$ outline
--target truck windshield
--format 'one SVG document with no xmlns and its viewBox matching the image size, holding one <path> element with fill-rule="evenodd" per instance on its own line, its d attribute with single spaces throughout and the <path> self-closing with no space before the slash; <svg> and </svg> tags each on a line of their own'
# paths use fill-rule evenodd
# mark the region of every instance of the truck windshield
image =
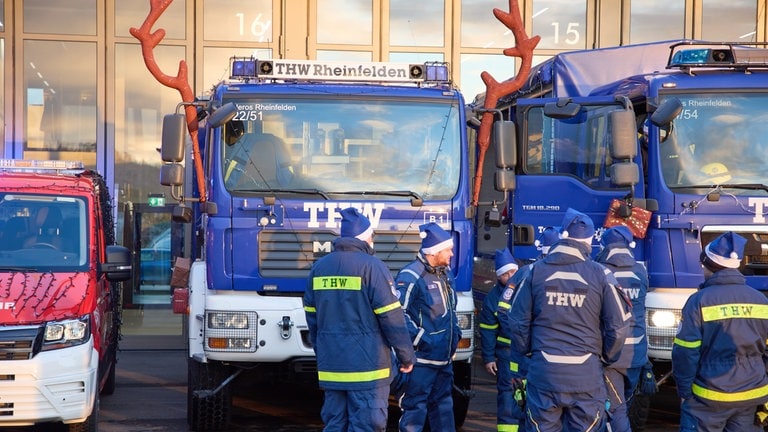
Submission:
<svg viewBox="0 0 768 432">
<path fill-rule="evenodd" d="M 76 198 L 15 193 L 0 194 L 0 271 L 76 271 L 87 264 L 87 253 L 86 204 L 84 200 Z"/>
<path fill-rule="evenodd" d="M 458 189 L 461 159 L 459 113 L 457 103 L 348 99 L 317 100 L 280 98 L 252 100 L 235 99 L 238 110 L 234 120 L 227 124 L 222 135 L 223 143 L 222 172 L 226 188 L 233 194 L 270 191 L 304 193 L 312 193 L 326 197 L 334 194 L 375 193 L 380 200 L 400 199 L 414 194 L 425 199 L 451 199 Z"/>
<path fill-rule="evenodd" d="M 761 190 L 765 195 L 768 182 L 768 93 L 734 93 L 719 93 L 677 94 L 667 97 L 678 97 L 684 108 L 671 125 L 660 132 L 660 160 L 665 183 L 672 188 L 701 187 L 721 185 L 735 189 L 733 193 Z"/>
</svg>

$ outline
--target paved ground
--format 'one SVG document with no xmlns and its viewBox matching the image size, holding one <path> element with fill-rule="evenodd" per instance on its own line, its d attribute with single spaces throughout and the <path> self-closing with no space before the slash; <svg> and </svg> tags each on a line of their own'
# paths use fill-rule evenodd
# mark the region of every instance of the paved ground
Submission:
<svg viewBox="0 0 768 432">
<path fill-rule="evenodd" d="M 117 389 L 114 395 L 102 397 L 101 404 L 99 432 L 175 432 L 188 430 L 186 419 L 186 352 L 181 350 L 125 350 L 120 353 L 117 375 Z M 253 388 L 239 389 L 235 397 L 232 424 L 228 432 L 319 432 L 323 428 L 318 416 L 321 400 L 313 389 L 299 389 L 285 386 L 274 388 Z M 495 432 L 495 383 L 480 367 L 478 361 L 475 368 L 475 396 L 471 402 L 467 420 L 460 432 Z M 656 432 L 676 430 L 678 416 L 673 395 L 666 390 L 655 404 L 646 432 Z M 54 425 L 46 425 L 35 428 L 15 428 L 12 432 L 57 432 L 65 429 Z M 396 426 L 392 425 L 387 431 L 396 432 Z"/>
</svg>

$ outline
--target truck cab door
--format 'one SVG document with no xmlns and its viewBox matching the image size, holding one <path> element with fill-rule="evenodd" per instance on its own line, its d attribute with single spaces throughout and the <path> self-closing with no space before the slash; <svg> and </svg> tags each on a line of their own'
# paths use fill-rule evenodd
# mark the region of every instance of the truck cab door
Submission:
<svg viewBox="0 0 768 432">
<path fill-rule="evenodd" d="M 558 99 L 519 99 L 514 110 L 516 123 L 518 127 L 518 153 L 520 158 L 517 170 L 517 185 L 511 198 L 509 216 L 515 226 L 532 226 L 537 237 L 546 226 L 559 226 L 567 209 L 573 208 L 591 216 L 596 227 L 601 227 L 612 199 L 624 197 L 633 192 L 637 198 L 645 192 L 642 183 L 631 187 L 615 185 L 611 177 L 611 165 L 624 161 L 611 158 L 611 142 L 618 139 L 633 140 L 637 147 L 637 136 L 631 104 L 627 101 L 618 101 L 611 97 L 592 97 L 588 98 Z M 515 247 L 515 256 L 519 258 L 534 258 L 539 254 L 534 245 Z M 641 165 L 638 154 L 631 162 Z M 611 115 L 618 111 L 624 111 L 623 115 Z"/>
</svg>

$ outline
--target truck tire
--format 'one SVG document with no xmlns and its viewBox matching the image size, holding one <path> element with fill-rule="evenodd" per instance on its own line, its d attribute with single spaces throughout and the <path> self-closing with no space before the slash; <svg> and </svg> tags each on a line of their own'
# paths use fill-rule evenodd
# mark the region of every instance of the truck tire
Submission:
<svg viewBox="0 0 768 432">
<path fill-rule="evenodd" d="M 628 412 L 629 419 L 632 432 L 644 432 L 646 423 L 650 410 L 652 396 L 650 395 L 640 393 L 636 393 L 632 398 Z"/>
<path fill-rule="evenodd" d="M 71 424 L 66 425 L 67 432 L 98 432 L 98 425 L 100 405 L 100 398 L 98 394 L 96 394 L 93 409 L 91 414 L 84 422 Z"/>
<path fill-rule="evenodd" d="M 191 431 L 216 431 L 225 430 L 230 422 L 232 403 L 231 383 L 226 385 L 217 393 L 205 396 L 195 395 L 195 391 L 212 390 L 218 387 L 230 374 L 229 368 L 217 363 L 201 363 L 189 358 L 188 363 L 188 388 L 187 399 L 188 403 L 187 414 L 188 423 Z"/>
<path fill-rule="evenodd" d="M 454 384 L 453 395 L 454 417 L 455 425 L 457 429 L 462 427 L 466 419 L 472 392 L 472 370 L 471 363 L 465 362 L 456 362 L 454 365 Z"/>
<path fill-rule="evenodd" d="M 106 380 L 101 390 L 101 395 L 110 395 L 114 394 L 116 387 L 116 375 L 117 353 L 116 354 L 117 346 L 116 342 L 113 348 L 108 348 L 111 352 L 108 354 L 110 358 L 107 364 L 110 369 L 107 376 Z"/>
<path fill-rule="evenodd" d="M 108 396 L 114 394 L 116 387 L 116 363 L 113 358 L 107 378 L 101 391 L 101 394 Z"/>
</svg>

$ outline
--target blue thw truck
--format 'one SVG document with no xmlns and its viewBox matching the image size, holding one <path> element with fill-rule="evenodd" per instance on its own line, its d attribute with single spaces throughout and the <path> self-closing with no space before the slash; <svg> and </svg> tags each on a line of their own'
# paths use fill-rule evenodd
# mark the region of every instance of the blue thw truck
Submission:
<svg viewBox="0 0 768 432">
<path fill-rule="evenodd" d="M 454 359 L 456 418 L 462 424 L 471 392 L 471 361 L 474 348 L 474 304 L 471 289 L 476 230 L 475 208 L 471 203 L 474 155 L 468 144 L 464 98 L 450 81 L 447 63 L 424 64 L 337 62 L 232 58 L 230 78 L 214 86 L 209 100 L 194 102 L 199 112 L 199 142 L 185 144 L 186 121 L 183 113 L 170 114 L 164 119 L 161 180 L 180 203 L 173 218 L 192 223 L 194 242 L 188 288 L 189 366 L 189 423 L 193 430 L 225 429 L 230 414 L 232 381 L 243 372 L 252 371 L 261 377 L 288 379 L 316 375 L 316 363 L 301 302 L 312 263 L 332 250 L 332 241 L 339 236 L 341 208 L 356 207 L 373 222 L 376 255 L 388 265 L 393 275 L 415 258 L 421 243 L 418 226 L 435 221 L 452 234 L 455 246 L 451 267 L 455 277 L 462 339 Z M 180 164 L 191 146 L 199 146 L 205 191 L 200 190 L 198 174 Z"/>
<path fill-rule="evenodd" d="M 509 246 L 517 258 L 532 259 L 538 255 L 534 241 L 546 226 L 558 226 L 569 206 L 588 214 L 598 228 L 602 226 L 612 199 L 621 201 L 620 215 L 629 216 L 632 206 L 652 212 L 645 235 L 636 239 L 635 257 L 647 267 L 651 287 L 646 299 L 649 354 L 661 374 L 669 370 L 673 341 L 685 301 L 705 279 L 699 257 L 707 243 L 724 231 L 734 231 L 748 239 L 740 269 L 750 286 L 768 292 L 768 101 L 768 51 L 765 45 L 677 40 L 559 54 L 534 67 L 524 88 L 499 100 L 496 122 L 509 128 L 507 141 L 516 147 L 515 186 L 505 206 L 507 224 L 498 225 L 487 239 L 495 244 L 484 248 Z M 482 94 L 469 107 L 482 113 Z M 602 230 L 598 230 L 593 247 L 598 252 L 597 241 Z"/>
</svg>

